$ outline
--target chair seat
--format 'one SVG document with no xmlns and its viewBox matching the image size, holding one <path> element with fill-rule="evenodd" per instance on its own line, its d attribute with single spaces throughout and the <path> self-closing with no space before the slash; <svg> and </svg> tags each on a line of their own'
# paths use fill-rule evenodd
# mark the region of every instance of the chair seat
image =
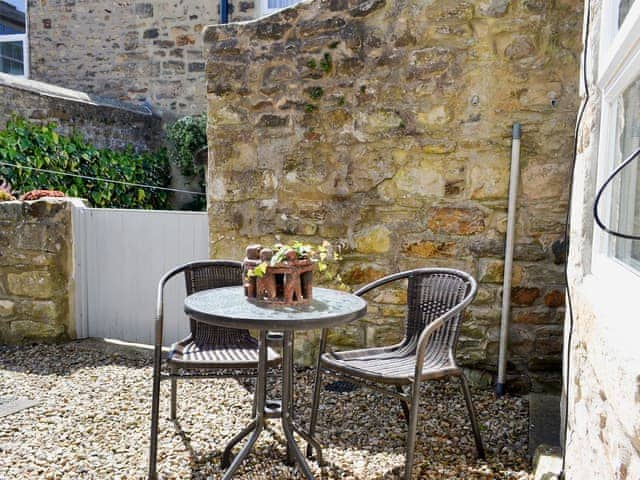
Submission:
<svg viewBox="0 0 640 480">
<path fill-rule="evenodd" d="M 321 355 L 321 365 L 328 367 L 332 370 L 348 375 L 380 383 L 400 385 L 407 385 L 413 382 L 415 371 L 416 358 L 414 349 L 399 345 L 394 347 L 371 348 L 341 352 L 329 352 Z M 460 368 L 451 363 L 446 352 L 426 356 L 421 380 L 440 378 L 450 375 L 458 375 L 462 372 Z"/>
<path fill-rule="evenodd" d="M 230 346 L 196 343 L 190 335 L 184 339 L 172 345 L 167 358 L 168 366 L 186 369 L 215 368 L 247 368 L 257 368 L 259 351 L 257 340 L 252 337 L 248 337 L 241 343 L 235 343 Z M 276 351 L 268 347 L 267 354 L 267 366 L 271 367 L 276 366 L 280 363 L 281 357 Z"/>
</svg>

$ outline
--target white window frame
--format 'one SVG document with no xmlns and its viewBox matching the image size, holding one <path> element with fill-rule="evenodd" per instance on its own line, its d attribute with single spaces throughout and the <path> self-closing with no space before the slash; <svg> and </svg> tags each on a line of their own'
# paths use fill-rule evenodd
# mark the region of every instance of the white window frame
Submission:
<svg viewBox="0 0 640 480">
<path fill-rule="evenodd" d="M 16 34 L 4 35 L 0 34 L 0 43 L 8 43 L 12 42 L 21 41 L 23 46 L 23 75 L 16 75 L 16 76 L 25 78 L 29 78 L 29 53 L 28 36 L 29 32 L 28 9 L 28 0 L 25 0 L 25 33 L 21 34 Z"/>
<path fill-rule="evenodd" d="M 616 132 L 617 118 L 617 101 L 621 94 L 636 80 L 640 77 L 640 0 L 636 0 L 629 11 L 623 23 L 618 30 L 618 0 L 604 0 L 602 6 L 602 14 L 597 85 L 602 94 L 600 133 L 598 153 L 598 163 L 597 186 L 602 185 L 614 168 L 615 155 L 618 139 L 612 132 Z M 611 307 L 627 314 L 637 308 L 637 296 L 640 289 L 640 270 L 633 267 L 614 256 L 615 248 L 611 247 L 611 237 L 594 224 L 591 277 L 587 281 L 607 306 L 601 305 L 611 313 Z M 610 224 L 612 193 L 613 189 L 609 188 L 602 197 L 599 213 L 603 216 L 604 224 Z"/>
</svg>

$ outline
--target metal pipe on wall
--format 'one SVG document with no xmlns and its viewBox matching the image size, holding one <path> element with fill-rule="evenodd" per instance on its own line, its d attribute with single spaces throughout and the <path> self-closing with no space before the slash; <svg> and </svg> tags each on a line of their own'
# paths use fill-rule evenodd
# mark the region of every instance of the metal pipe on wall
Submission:
<svg viewBox="0 0 640 480">
<path fill-rule="evenodd" d="M 521 125 L 516 122 L 512 128 L 512 143 L 509 190 L 507 227 L 506 238 L 502 304 L 500 338 L 498 368 L 498 377 L 495 389 L 497 395 L 502 396 L 505 392 L 505 384 L 509 326 L 510 313 L 511 282 L 515 236 L 516 215 L 519 173 Z"/>
</svg>

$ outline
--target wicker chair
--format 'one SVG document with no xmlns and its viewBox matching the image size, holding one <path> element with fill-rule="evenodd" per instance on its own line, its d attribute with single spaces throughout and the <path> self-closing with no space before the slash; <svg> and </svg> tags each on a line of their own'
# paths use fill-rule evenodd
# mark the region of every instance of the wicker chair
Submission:
<svg viewBox="0 0 640 480">
<path fill-rule="evenodd" d="M 154 372 L 153 380 L 152 412 L 150 444 L 149 479 L 155 479 L 156 473 L 160 386 L 161 380 L 171 379 L 171 419 L 176 420 L 177 378 L 188 378 L 192 379 L 255 376 L 258 363 L 258 342 L 247 330 L 218 327 L 199 322 L 190 318 L 190 335 L 172 345 L 166 359 L 165 368 L 162 368 L 162 349 L 164 308 L 163 295 L 166 283 L 178 274 L 184 273 L 187 295 L 202 290 L 242 284 L 242 263 L 228 260 L 209 260 L 189 263 L 178 267 L 165 274 L 159 282 L 155 328 Z M 267 366 L 276 366 L 280 361 L 280 356 L 269 347 Z M 228 462 L 233 444 L 229 445 L 223 454 L 223 463 Z"/>
<path fill-rule="evenodd" d="M 361 296 L 380 286 L 404 279 L 408 279 L 407 304 L 404 339 L 394 346 L 339 352 L 325 352 L 327 344 L 327 329 L 322 330 L 318 358 L 309 433 L 314 434 L 317 421 L 321 387 L 322 374 L 326 373 L 344 380 L 368 387 L 399 399 L 408 425 L 406 448 L 405 479 L 411 479 L 414 453 L 419 402 L 420 382 L 450 376 L 459 376 L 474 435 L 478 456 L 484 459 L 484 450 L 469 389 L 462 369 L 457 366 L 455 360 L 455 349 L 464 310 L 476 296 L 477 284 L 473 277 L 461 271 L 436 268 L 422 268 L 389 275 L 363 287 L 354 293 Z M 306 454 L 312 455 L 309 446 Z"/>
</svg>

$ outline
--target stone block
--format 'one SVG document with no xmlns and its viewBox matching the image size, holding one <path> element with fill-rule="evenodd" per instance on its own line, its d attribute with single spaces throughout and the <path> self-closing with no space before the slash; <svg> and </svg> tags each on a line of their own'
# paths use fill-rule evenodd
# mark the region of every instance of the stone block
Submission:
<svg viewBox="0 0 640 480">
<path fill-rule="evenodd" d="M 60 325 L 52 325 L 39 322 L 35 322 L 27 320 L 15 321 L 10 323 L 10 333 L 12 338 L 19 340 L 42 341 L 49 341 L 56 340 L 63 336 L 65 332 L 64 326 Z"/>
<path fill-rule="evenodd" d="M 481 209 L 473 207 L 469 208 L 455 207 L 433 207 L 429 210 L 427 225 L 429 229 L 436 233 L 442 233 L 460 235 L 470 235 L 483 232 L 485 229 L 485 223 L 486 215 Z"/>
<path fill-rule="evenodd" d="M 135 14 L 140 18 L 149 18 L 153 17 L 154 13 L 153 3 L 137 3 L 134 8 L 135 10 Z"/>
<path fill-rule="evenodd" d="M 0 300 L 0 317 L 7 317 L 12 316 L 15 310 L 15 304 L 13 301 L 9 300 Z"/>
<path fill-rule="evenodd" d="M 459 243 L 451 241 L 434 241 L 429 240 L 403 244 L 402 249 L 403 252 L 409 255 L 424 258 L 459 256 L 461 249 Z"/>
<path fill-rule="evenodd" d="M 388 274 L 388 270 L 377 265 L 362 265 L 347 266 L 343 271 L 341 275 L 343 282 L 349 285 L 365 284 L 378 279 Z"/>
<path fill-rule="evenodd" d="M 53 301 L 37 301 L 23 301 L 18 304 L 17 312 L 20 317 L 31 321 L 51 324 L 55 324 L 59 315 L 59 308 L 57 303 Z"/>
<path fill-rule="evenodd" d="M 354 236 L 356 250 L 361 253 L 384 253 L 388 252 L 391 246 L 391 233 L 386 226 L 375 226 L 359 232 Z"/>
<path fill-rule="evenodd" d="M 21 273 L 9 273 L 7 276 L 7 282 L 9 291 L 12 295 L 42 299 L 51 298 L 56 290 L 53 279 L 50 273 L 45 271 L 33 271 Z"/>
<path fill-rule="evenodd" d="M 541 293 L 539 288 L 533 287 L 525 287 L 519 286 L 511 289 L 511 304 L 518 306 L 530 306 L 540 297 Z"/>
<path fill-rule="evenodd" d="M 558 290 L 554 290 L 547 293 L 544 297 L 544 302 L 548 307 L 553 308 L 558 308 L 564 306 L 565 302 L 565 295 L 564 291 Z"/>
</svg>

